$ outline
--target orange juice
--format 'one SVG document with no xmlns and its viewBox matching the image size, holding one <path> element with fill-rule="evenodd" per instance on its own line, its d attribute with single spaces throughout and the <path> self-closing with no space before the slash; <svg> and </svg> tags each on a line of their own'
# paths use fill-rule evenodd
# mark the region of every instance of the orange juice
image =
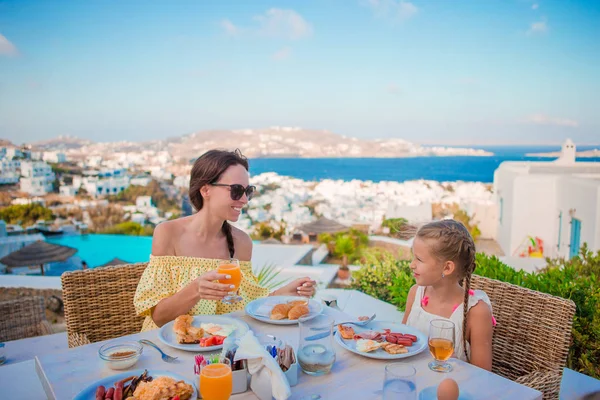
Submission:
<svg viewBox="0 0 600 400">
<path fill-rule="evenodd" d="M 201 395 L 204 400 L 228 400 L 232 393 L 232 373 L 231 369 L 227 364 L 220 363 L 203 366 L 200 375 L 200 389 Z"/>
<path fill-rule="evenodd" d="M 232 293 L 238 290 L 241 282 L 242 277 L 241 270 L 239 265 L 229 264 L 223 264 L 218 267 L 217 272 L 220 274 L 230 275 L 232 279 L 225 279 L 219 280 L 220 283 L 225 284 L 234 285 L 236 289 L 232 289 Z"/>
</svg>

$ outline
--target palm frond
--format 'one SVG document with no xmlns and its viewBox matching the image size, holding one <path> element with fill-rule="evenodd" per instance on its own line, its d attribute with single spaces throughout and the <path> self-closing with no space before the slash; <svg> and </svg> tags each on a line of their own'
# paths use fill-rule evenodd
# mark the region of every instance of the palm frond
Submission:
<svg viewBox="0 0 600 400">
<path fill-rule="evenodd" d="M 280 286 L 285 283 L 289 282 L 289 279 L 281 279 L 277 280 L 277 278 L 280 273 L 280 271 L 275 264 L 266 264 L 260 271 L 257 276 L 258 282 L 260 286 L 267 288 L 271 290 Z"/>
</svg>

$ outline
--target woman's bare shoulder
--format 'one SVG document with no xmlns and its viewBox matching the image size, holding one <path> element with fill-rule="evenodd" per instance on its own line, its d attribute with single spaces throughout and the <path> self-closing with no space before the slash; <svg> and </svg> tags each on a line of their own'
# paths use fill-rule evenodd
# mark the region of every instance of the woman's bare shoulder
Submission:
<svg viewBox="0 0 600 400">
<path fill-rule="evenodd" d="M 175 255 L 175 244 L 184 230 L 188 222 L 185 217 L 173 220 L 162 222 L 155 227 L 153 235 L 152 250 L 152 255 L 156 256 Z"/>
</svg>

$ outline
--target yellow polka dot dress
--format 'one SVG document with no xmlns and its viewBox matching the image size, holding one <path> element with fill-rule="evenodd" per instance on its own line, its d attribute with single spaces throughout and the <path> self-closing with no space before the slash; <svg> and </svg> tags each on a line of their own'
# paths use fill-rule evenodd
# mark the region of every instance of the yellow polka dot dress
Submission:
<svg viewBox="0 0 600 400">
<path fill-rule="evenodd" d="M 141 331 L 145 331 L 159 328 L 151 319 L 151 310 L 161 300 L 173 295 L 204 273 L 217 269 L 220 260 L 204 258 L 176 256 L 151 256 L 149 263 L 138 284 L 134 299 L 134 305 L 138 315 L 146 317 Z M 269 290 L 259 285 L 256 277 L 252 271 L 251 262 L 240 262 L 242 277 L 239 293 L 243 300 L 235 304 L 225 304 L 220 301 L 208 300 L 201 300 L 190 310 L 189 315 L 209 315 L 224 314 L 244 309 L 247 303 L 255 299 L 268 296 Z"/>
</svg>

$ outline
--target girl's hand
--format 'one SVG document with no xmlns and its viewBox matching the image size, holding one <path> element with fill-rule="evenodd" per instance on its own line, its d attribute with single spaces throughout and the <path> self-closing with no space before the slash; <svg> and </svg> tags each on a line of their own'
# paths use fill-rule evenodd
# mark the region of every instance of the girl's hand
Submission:
<svg viewBox="0 0 600 400">
<path fill-rule="evenodd" d="M 209 271 L 196 278 L 194 282 L 201 299 L 208 300 L 222 300 L 229 292 L 234 290 L 235 286 L 233 285 L 217 283 L 216 281 L 230 278 L 230 275 L 220 274 L 215 271 Z"/>
<path fill-rule="evenodd" d="M 300 279 L 295 280 L 272 293 L 272 295 L 289 296 L 295 296 L 312 297 L 316 292 L 316 282 L 309 277 L 299 278 Z"/>
</svg>

